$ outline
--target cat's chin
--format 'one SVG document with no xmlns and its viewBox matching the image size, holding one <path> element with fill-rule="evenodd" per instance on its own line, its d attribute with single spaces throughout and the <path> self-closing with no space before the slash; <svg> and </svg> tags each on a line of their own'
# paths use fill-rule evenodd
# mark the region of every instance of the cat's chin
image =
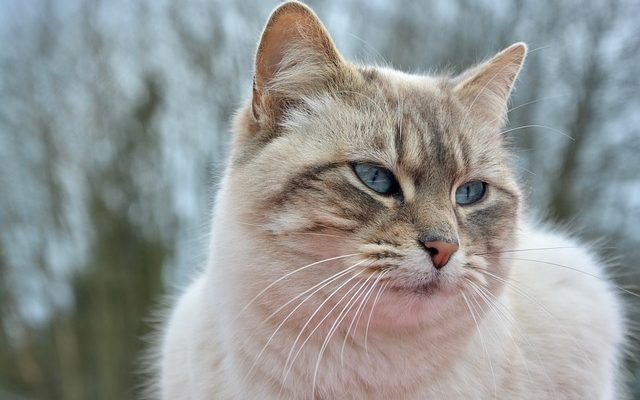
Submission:
<svg viewBox="0 0 640 400">
<path fill-rule="evenodd" d="M 438 280 L 433 280 L 428 282 L 410 283 L 404 282 L 389 286 L 381 296 L 376 307 L 376 312 L 371 325 L 384 331 L 390 330 L 419 328 L 441 319 L 443 313 L 448 314 L 457 303 L 456 298 L 460 296 L 460 287 Z"/>
</svg>

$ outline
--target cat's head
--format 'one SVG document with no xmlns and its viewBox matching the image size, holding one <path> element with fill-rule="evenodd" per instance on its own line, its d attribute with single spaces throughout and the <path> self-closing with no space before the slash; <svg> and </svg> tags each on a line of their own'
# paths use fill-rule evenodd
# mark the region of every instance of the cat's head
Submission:
<svg viewBox="0 0 640 400">
<path fill-rule="evenodd" d="M 247 235 L 246 245 L 276 261 L 263 270 L 253 272 L 262 278 L 260 288 L 278 280 L 290 297 L 329 279 L 330 283 L 320 290 L 322 299 L 346 281 L 341 291 L 361 285 L 366 289 L 385 286 L 384 296 L 395 296 L 414 304 L 456 297 L 459 291 L 469 290 L 469 280 L 492 291 L 498 290 L 498 281 L 487 281 L 478 269 L 504 274 L 498 253 L 514 245 L 519 215 L 520 191 L 513 177 L 501 130 L 510 92 L 525 59 L 526 45 L 514 44 L 487 61 L 458 76 L 429 76 L 405 74 L 388 68 L 362 67 L 349 63 L 341 56 L 324 27 L 308 7 L 293 1 L 277 8 L 267 23 L 257 51 L 252 101 L 237 115 L 228 189 L 237 223 Z"/>
</svg>

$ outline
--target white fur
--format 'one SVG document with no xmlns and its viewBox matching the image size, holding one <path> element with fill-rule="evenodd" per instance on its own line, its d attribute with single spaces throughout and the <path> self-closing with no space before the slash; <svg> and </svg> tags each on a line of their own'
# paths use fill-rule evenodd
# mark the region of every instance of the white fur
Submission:
<svg viewBox="0 0 640 400">
<path fill-rule="evenodd" d="M 371 328 L 368 339 L 368 354 L 364 351 L 360 335 L 351 343 L 347 339 L 343 361 L 340 355 L 344 337 L 338 335 L 329 342 L 318 374 L 315 397 L 312 393 L 311 379 L 324 335 L 311 339 L 305 346 L 284 386 L 269 380 L 268 376 L 279 376 L 296 333 L 276 335 L 261 357 L 251 376 L 246 377 L 253 359 L 273 332 L 273 326 L 263 327 L 259 322 L 264 316 L 252 306 L 239 313 L 250 298 L 241 297 L 263 288 L 246 289 L 251 285 L 251 268 L 276 269 L 268 255 L 245 244 L 246 231 L 234 218 L 234 206 L 223 186 L 215 213 L 212 254 L 207 270 L 186 290 L 168 321 L 163 342 L 160 385 L 163 399 L 308 399 L 313 398 L 391 399 L 618 399 L 621 395 L 616 377 L 624 332 L 621 305 L 612 287 L 603 276 L 603 264 L 591 252 L 565 236 L 531 225 L 521 232 L 518 249 L 566 247 L 562 249 L 507 253 L 504 258 L 513 258 L 509 282 L 498 297 L 501 306 L 487 311 L 477 327 L 462 302 L 434 312 L 433 323 L 424 323 L 420 329 L 385 330 L 383 325 Z M 403 314 L 412 304 L 393 304 L 383 295 L 376 313 Z M 569 267 L 574 269 L 520 259 L 533 259 Z M 274 295 L 270 301 L 280 304 L 287 300 Z"/>
</svg>

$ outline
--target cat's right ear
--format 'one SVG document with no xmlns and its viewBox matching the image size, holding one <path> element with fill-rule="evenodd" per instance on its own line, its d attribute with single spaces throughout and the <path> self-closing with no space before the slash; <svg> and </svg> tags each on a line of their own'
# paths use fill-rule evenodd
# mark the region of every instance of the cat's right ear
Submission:
<svg viewBox="0 0 640 400">
<path fill-rule="evenodd" d="M 512 45 L 500 52 L 488 61 L 467 71 L 457 78 L 458 82 L 455 89 L 466 106 L 469 112 L 473 113 L 484 121 L 486 125 L 501 126 L 506 115 L 507 104 L 515 82 L 522 68 L 527 52 L 527 45 L 521 42 Z"/>
<path fill-rule="evenodd" d="M 298 99 L 331 87 L 332 80 L 338 79 L 344 62 L 324 26 L 310 8 L 296 1 L 283 3 L 273 11 L 263 31 L 256 54 L 252 104 L 253 117 L 261 125 L 270 124 L 280 118 L 284 111 Z"/>
</svg>

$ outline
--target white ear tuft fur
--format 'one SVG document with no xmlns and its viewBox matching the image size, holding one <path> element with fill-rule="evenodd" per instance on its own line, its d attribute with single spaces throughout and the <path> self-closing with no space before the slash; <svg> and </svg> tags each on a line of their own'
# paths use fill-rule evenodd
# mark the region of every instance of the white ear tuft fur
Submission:
<svg viewBox="0 0 640 400">
<path fill-rule="evenodd" d="M 495 55 L 492 59 L 473 68 L 462 74 L 455 89 L 460 97 L 467 106 L 470 112 L 474 112 L 489 123 L 493 122 L 500 123 L 506 112 L 508 100 L 516 79 L 524 63 L 527 51 L 526 43 L 519 42 L 512 45 Z"/>
</svg>

